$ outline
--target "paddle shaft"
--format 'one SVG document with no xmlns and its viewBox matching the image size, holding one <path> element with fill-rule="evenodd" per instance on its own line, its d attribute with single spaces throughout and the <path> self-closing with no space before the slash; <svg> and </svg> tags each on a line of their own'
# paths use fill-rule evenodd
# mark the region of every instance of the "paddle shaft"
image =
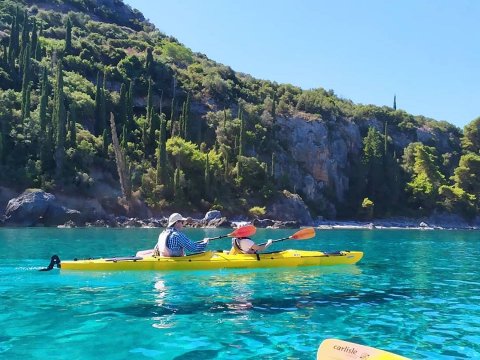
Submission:
<svg viewBox="0 0 480 360">
<path fill-rule="evenodd" d="M 290 236 L 274 240 L 272 240 L 272 244 L 273 243 L 290 239 L 297 240 L 303 240 L 312 238 L 315 236 L 315 232 L 313 228 L 306 228 L 296 232 L 296 233 Z M 266 244 L 267 243 L 263 243 L 258 246 L 262 246 Z"/>
<path fill-rule="evenodd" d="M 290 239 L 292 237 L 288 236 L 290 237 L 281 238 L 281 239 L 272 240 L 272 243 L 278 242 Z M 266 242 L 264 243 L 262 243 L 257 246 L 262 246 L 266 244 Z"/>
<path fill-rule="evenodd" d="M 230 234 L 225 234 L 227 235 L 223 235 L 209 238 L 209 240 L 215 240 L 225 238 L 231 236 Z"/>
</svg>

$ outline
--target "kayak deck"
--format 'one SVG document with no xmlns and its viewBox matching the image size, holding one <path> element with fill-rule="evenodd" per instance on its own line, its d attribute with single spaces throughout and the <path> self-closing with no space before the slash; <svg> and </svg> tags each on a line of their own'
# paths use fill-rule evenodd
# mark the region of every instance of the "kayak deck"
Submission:
<svg viewBox="0 0 480 360">
<path fill-rule="evenodd" d="M 188 270 L 234 268 L 238 269 L 249 268 L 264 268 L 310 266 L 340 265 L 347 264 L 356 264 L 363 256 L 363 252 L 357 251 L 342 251 L 331 253 L 316 251 L 292 250 L 257 254 L 240 254 L 232 255 L 219 251 L 208 251 L 203 253 L 180 257 L 161 257 L 153 256 L 141 257 L 137 256 L 65 261 L 61 261 L 61 270 L 101 271 L 146 270 L 164 271 L 169 270 Z"/>
</svg>

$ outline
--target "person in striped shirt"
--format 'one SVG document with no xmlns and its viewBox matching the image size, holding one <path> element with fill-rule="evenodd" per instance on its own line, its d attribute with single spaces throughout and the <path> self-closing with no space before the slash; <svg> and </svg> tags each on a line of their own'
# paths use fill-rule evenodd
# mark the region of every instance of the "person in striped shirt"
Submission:
<svg viewBox="0 0 480 360">
<path fill-rule="evenodd" d="M 169 218 L 167 227 L 159 236 L 158 241 L 154 249 L 154 255 L 160 256 L 173 257 L 184 256 L 186 255 L 185 250 L 192 252 L 203 252 L 208 244 L 210 238 L 205 238 L 199 242 L 194 242 L 191 240 L 184 234 L 180 231 L 188 219 L 183 217 L 180 213 L 173 213 Z"/>
</svg>

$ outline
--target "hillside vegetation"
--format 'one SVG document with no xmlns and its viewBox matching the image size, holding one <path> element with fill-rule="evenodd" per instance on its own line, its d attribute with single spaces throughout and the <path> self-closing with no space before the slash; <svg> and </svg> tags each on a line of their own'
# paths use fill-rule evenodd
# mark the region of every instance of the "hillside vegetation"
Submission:
<svg viewBox="0 0 480 360">
<path fill-rule="evenodd" d="M 122 192 L 122 207 L 134 200 L 144 202 L 155 212 L 178 210 L 201 211 L 220 209 L 232 214 L 265 214 L 279 194 L 298 193 L 315 216 L 365 219 L 393 215 L 423 215 L 438 211 L 461 214 L 469 219 L 477 215 L 480 207 L 480 117 L 474 120 L 462 131 L 448 123 L 409 114 L 398 109 L 392 98 L 392 107 L 356 104 L 322 88 L 303 90 L 292 85 L 260 80 L 233 70 L 185 47 L 175 38 L 161 33 L 139 13 L 117 0 L 94 0 L 18 1 L 2 0 L 0 7 L 0 185 L 15 189 L 36 188 L 88 197 L 96 196 L 93 190 L 101 181 Z M 331 170 L 321 167 L 312 174 L 291 151 L 293 144 L 284 138 L 284 124 L 320 124 L 325 130 L 324 141 L 332 151 L 320 151 L 317 157 L 338 162 L 335 166 L 344 178 L 341 188 Z M 350 143 L 345 128 L 360 133 L 359 150 L 346 148 L 344 160 L 335 160 L 337 135 L 341 130 L 344 143 Z M 312 196 L 303 182 L 309 177 L 323 197 Z M 292 173 L 286 164 L 295 164 L 299 170 Z"/>
</svg>

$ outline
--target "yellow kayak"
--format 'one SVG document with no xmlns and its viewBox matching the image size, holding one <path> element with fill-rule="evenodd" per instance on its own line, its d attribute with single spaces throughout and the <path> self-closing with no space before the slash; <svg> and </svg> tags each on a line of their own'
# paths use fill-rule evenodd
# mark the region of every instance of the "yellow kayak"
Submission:
<svg viewBox="0 0 480 360">
<path fill-rule="evenodd" d="M 254 254 L 242 254 L 230 255 L 224 252 L 216 251 L 208 251 L 203 253 L 180 257 L 163 257 L 149 256 L 143 257 L 139 256 L 63 261 L 58 260 L 61 270 L 104 271 L 145 270 L 166 271 L 171 270 L 188 270 L 233 268 L 240 269 L 286 267 L 335 265 L 356 264 L 363 256 L 363 252 L 357 251 L 342 251 L 330 253 L 318 251 L 287 250 L 277 252 Z"/>
</svg>

